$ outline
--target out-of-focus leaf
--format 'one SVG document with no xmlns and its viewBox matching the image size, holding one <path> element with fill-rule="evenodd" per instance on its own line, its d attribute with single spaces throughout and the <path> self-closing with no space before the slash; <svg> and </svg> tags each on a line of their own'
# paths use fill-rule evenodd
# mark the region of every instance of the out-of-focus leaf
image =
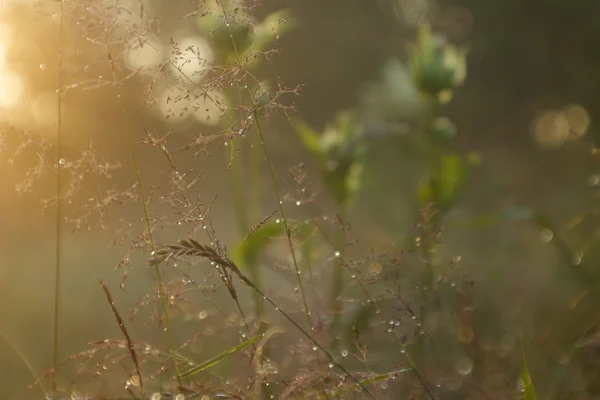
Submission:
<svg viewBox="0 0 600 400">
<path fill-rule="evenodd" d="M 417 192 L 419 204 L 424 205 L 429 203 L 434 200 L 434 190 L 431 183 L 430 179 L 424 179 L 418 184 Z"/>
<path fill-rule="evenodd" d="M 242 8 L 237 7 L 239 1 L 217 2 L 213 0 L 208 0 L 206 4 L 207 14 L 202 14 L 198 19 L 198 25 L 201 31 L 208 37 L 214 48 L 218 53 L 225 54 L 232 54 L 236 53 L 243 54 L 245 50 L 249 48 L 253 42 L 253 24 L 252 17 L 242 12 Z"/>
<path fill-rule="evenodd" d="M 244 349 L 252 345 L 265 335 L 261 334 L 246 341 L 225 351 L 214 357 L 196 366 L 185 372 L 180 375 L 181 378 L 186 378 L 205 370 L 217 364 L 221 361 L 227 357 Z"/>
<path fill-rule="evenodd" d="M 277 39 L 281 35 L 289 31 L 297 26 L 296 21 L 291 18 L 289 10 L 280 10 L 270 14 L 255 28 L 254 37 L 254 41 L 251 50 L 254 51 L 259 51 L 263 50 Z"/>
<path fill-rule="evenodd" d="M 436 180 L 435 195 L 435 200 L 440 208 L 444 209 L 450 205 L 454 200 L 463 184 L 466 179 L 467 173 L 467 168 L 459 155 L 454 154 L 450 154 L 442 157 L 440 165 L 440 169 Z"/>
<path fill-rule="evenodd" d="M 322 153 L 319 134 L 313 130 L 310 126 L 300 119 L 295 119 L 293 123 L 294 128 L 299 138 L 303 144 L 319 161 L 323 161 L 323 155 Z"/>
<path fill-rule="evenodd" d="M 239 265 L 250 266 L 255 265 L 260 255 L 271 242 L 272 239 L 281 235 L 284 233 L 283 224 L 272 221 L 267 221 L 253 232 L 252 234 L 239 244 L 232 254 L 232 258 L 235 263 Z"/>
<path fill-rule="evenodd" d="M 450 90 L 455 88 L 462 84 L 466 75 L 466 60 L 467 50 L 460 50 L 437 37 L 431 31 L 429 24 L 425 23 L 420 26 L 418 41 L 416 45 L 412 47 L 411 58 L 411 62 L 413 78 L 418 88 L 426 93 L 438 95 L 442 92 Z"/>
</svg>

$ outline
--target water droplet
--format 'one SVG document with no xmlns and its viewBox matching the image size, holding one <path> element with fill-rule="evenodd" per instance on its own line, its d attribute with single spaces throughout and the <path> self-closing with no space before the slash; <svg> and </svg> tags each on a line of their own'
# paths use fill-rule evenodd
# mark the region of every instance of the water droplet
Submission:
<svg viewBox="0 0 600 400">
<path fill-rule="evenodd" d="M 553 238 L 554 234 L 550 229 L 543 229 L 540 233 L 540 240 L 545 243 L 549 243 Z"/>
<path fill-rule="evenodd" d="M 334 364 L 333 363 L 329 363 L 328 365 L 330 369 L 334 367 Z"/>
<path fill-rule="evenodd" d="M 388 387 L 386 383 L 384 383 L 381 385 L 381 389 L 385 390 L 386 388 L 387 390 L 387 386 Z"/>
<path fill-rule="evenodd" d="M 156 392 L 154 393 L 153 393 L 150 399 L 153 400 L 161 400 L 161 394 L 157 392 Z"/>
<path fill-rule="evenodd" d="M 348 352 L 347 350 L 343 350 L 341 353 L 341 354 L 343 357 L 347 357 L 348 356 Z"/>
<path fill-rule="evenodd" d="M 58 13 L 54 13 L 52 16 L 52 18 L 56 20 L 60 19 L 60 16 L 62 16 Z"/>
<path fill-rule="evenodd" d="M 40 64 L 39 67 L 41 70 L 46 70 L 47 68 L 48 67 L 44 64 Z"/>
<path fill-rule="evenodd" d="M 61 165 L 65 165 L 66 161 L 64 158 L 62 158 L 59 160 L 59 164 Z"/>
<path fill-rule="evenodd" d="M 335 251 L 334 256 L 336 257 L 340 257 L 341 253 L 339 251 Z"/>
<path fill-rule="evenodd" d="M 301 201 L 296 201 L 296 206 L 300 206 L 302 204 Z"/>
<path fill-rule="evenodd" d="M 593 176 L 590 176 L 588 183 L 589 181 L 590 186 L 596 186 L 600 185 L 600 175 L 591 175 Z"/>
<path fill-rule="evenodd" d="M 315 351 L 319 348 L 315 345 L 312 347 L 313 351 Z"/>
<path fill-rule="evenodd" d="M 185 396 L 184 395 L 180 393 L 181 394 L 177 394 L 175 397 L 175 400 L 185 400 Z"/>
<path fill-rule="evenodd" d="M 457 372 L 462 375 L 466 375 L 470 374 L 473 368 L 473 363 L 470 358 L 464 357 L 463 357 L 456 362 L 454 366 Z"/>
<path fill-rule="evenodd" d="M 279 218 L 275 220 L 275 221 L 278 225 L 281 221 Z"/>
</svg>

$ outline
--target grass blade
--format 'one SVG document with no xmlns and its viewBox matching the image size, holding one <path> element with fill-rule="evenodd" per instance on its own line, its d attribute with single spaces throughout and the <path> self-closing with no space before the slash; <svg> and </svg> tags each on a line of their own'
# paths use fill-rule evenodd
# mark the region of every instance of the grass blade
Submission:
<svg viewBox="0 0 600 400">
<path fill-rule="evenodd" d="M 237 345 L 229 349 L 210 359 L 199 365 L 194 367 L 180 375 L 181 378 L 186 378 L 205 370 L 215 365 L 227 357 L 244 349 L 252 345 L 264 336 L 261 334 Z"/>
<path fill-rule="evenodd" d="M 525 353 L 521 342 L 521 378 L 523 383 L 524 395 L 525 400 L 537 400 L 537 398 L 534 390 L 530 373 L 528 368 Z"/>
</svg>

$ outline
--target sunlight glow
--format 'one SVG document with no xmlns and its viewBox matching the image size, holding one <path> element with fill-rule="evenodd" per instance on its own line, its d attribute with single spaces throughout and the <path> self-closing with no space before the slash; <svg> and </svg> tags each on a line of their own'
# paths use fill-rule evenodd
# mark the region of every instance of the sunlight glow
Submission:
<svg viewBox="0 0 600 400">
<path fill-rule="evenodd" d="M 148 75 L 153 75 L 158 73 L 158 68 L 163 60 L 163 47 L 158 38 L 154 35 L 138 39 L 136 39 L 131 45 L 130 49 L 125 52 L 125 63 L 133 70 L 140 70 L 140 73 Z"/>
<path fill-rule="evenodd" d="M 203 37 L 186 37 L 177 41 L 177 48 L 172 49 L 171 54 L 171 63 L 169 66 L 174 74 L 183 74 L 185 79 L 195 83 L 201 82 L 214 60 L 214 54 L 208 42 Z"/>
</svg>

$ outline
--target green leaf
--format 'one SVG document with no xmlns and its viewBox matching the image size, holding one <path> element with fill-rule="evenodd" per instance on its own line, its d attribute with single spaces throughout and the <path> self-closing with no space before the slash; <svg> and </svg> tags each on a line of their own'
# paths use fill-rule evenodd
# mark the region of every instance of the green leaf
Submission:
<svg viewBox="0 0 600 400">
<path fill-rule="evenodd" d="M 260 255 L 271 242 L 273 238 L 277 237 L 283 234 L 284 232 L 283 224 L 272 221 L 267 221 L 255 230 L 252 234 L 239 244 L 232 254 L 232 258 L 235 263 L 239 265 L 250 266 L 256 264 Z"/>
<path fill-rule="evenodd" d="M 323 161 L 323 155 L 321 147 L 320 135 L 311 128 L 303 121 L 299 119 L 293 120 L 293 126 L 299 138 L 304 146 L 316 157 L 321 161 Z"/>
<path fill-rule="evenodd" d="M 441 161 L 439 173 L 437 180 L 435 199 L 440 207 L 441 208 L 447 208 L 454 200 L 467 177 L 467 168 L 459 155 L 455 154 L 444 155 Z"/>
<path fill-rule="evenodd" d="M 533 386 L 531 376 L 527 364 L 525 354 L 523 347 L 521 342 L 521 360 L 522 358 L 521 367 L 521 377 L 523 384 L 524 392 L 524 396 L 525 400 L 537 400 Z"/>
<path fill-rule="evenodd" d="M 227 357 L 244 349 L 252 345 L 265 335 L 261 334 L 223 352 L 199 365 L 194 367 L 180 375 L 181 378 L 186 378 L 205 370 L 217 364 L 221 361 Z"/>
</svg>

